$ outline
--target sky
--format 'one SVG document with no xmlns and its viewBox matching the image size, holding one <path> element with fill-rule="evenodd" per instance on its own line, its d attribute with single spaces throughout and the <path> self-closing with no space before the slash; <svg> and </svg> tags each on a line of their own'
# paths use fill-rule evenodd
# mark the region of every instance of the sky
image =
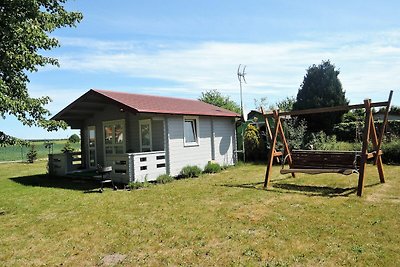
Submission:
<svg viewBox="0 0 400 267">
<path fill-rule="evenodd" d="M 240 104 L 239 84 L 236 73 L 239 64 L 246 65 L 246 83 L 243 87 L 243 99 L 245 112 L 255 108 L 254 100 L 266 97 L 269 105 L 288 97 L 295 97 L 309 66 L 329 59 L 340 71 L 339 78 L 351 104 L 362 103 L 365 98 L 370 98 L 374 101 L 386 101 L 390 90 L 394 90 L 392 104 L 400 106 L 400 1 L 371 1 L 365 0 L 341 1 L 288 1 L 251 0 L 247 1 L 225 0 L 189 0 L 105 1 L 68 0 L 66 7 L 70 11 L 81 11 L 85 19 L 74 28 L 62 28 L 50 34 L 60 40 L 61 47 L 42 54 L 60 59 L 60 67 L 47 66 L 29 75 L 30 81 L 28 88 L 32 97 L 48 95 L 53 101 L 45 107 L 54 115 L 91 88 L 196 99 L 207 90 L 216 89 Z M 0 130 L 17 137 L 27 139 L 68 138 L 74 132 L 70 130 L 51 132 L 38 128 L 24 126 L 13 117 L 7 117 L 1 124 Z"/>
</svg>

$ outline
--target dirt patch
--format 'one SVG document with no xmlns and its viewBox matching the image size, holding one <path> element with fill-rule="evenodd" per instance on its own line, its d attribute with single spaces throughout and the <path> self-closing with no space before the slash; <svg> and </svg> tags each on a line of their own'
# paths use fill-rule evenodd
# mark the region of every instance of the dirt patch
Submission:
<svg viewBox="0 0 400 267">
<path fill-rule="evenodd" d="M 116 254 L 112 254 L 104 256 L 102 260 L 102 266 L 113 266 L 118 264 L 122 262 L 126 257 L 126 255 L 115 253 Z"/>
<path fill-rule="evenodd" d="M 376 189 L 373 193 L 367 195 L 366 200 L 372 202 L 383 202 L 396 203 L 400 203 L 400 194 L 396 193 L 393 192 L 393 183 L 391 182 L 387 182 L 385 183 L 380 185 L 380 187 Z"/>
</svg>

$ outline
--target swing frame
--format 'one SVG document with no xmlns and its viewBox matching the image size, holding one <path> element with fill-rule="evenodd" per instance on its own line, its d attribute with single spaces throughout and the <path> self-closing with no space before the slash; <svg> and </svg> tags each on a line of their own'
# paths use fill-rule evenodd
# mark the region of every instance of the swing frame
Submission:
<svg viewBox="0 0 400 267">
<path fill-rule="evenodd" d="M 367 160 L 373 158 L 378 171 L 380 182 L 385 184 L 383 165 L 381 156 L 382 152 L 381 148 L 384 134 L 388 121 L 388 117 L 393 91 L 392 89 L 389 94 L 388 101 L 380 102 L 371 102 L 371 99 L 365 99 L 363 104 L 318 108 L 292 111 L 288 112 L 279 112 L 279 110 L 274 110 L 270 113 L 266 114 L 263 109 L 261 110 L 264 117 L 269 139 L 271 145 L 268 154 L 268 158 L 265 176 L 264 189 L 268 188 L 271 176 L 271 172 L 274 159 L 281 156 L 287 159 L 288 164 L 290 168 L 286 173 L 291 173 L 292 177 L 295 177 L 295 173 L 300 172 L 311 174 L 326 173 L 341 173 L 336 169 L 328 168 L 322 165 L 318 165 L 313 162 L 314 166 L 306 168 L 298 169 L 292 168 L 294 165 L 292 154 L 293 154 L 288 145 L 284 132 L 282 124 L 281 117 L 286 116 L 293 116 L 340 111 L 347 111 L 364 108 L 366 114 L 363 135 L 362 150 L 353 153 L 358 153 L 360 163 L 357 171 L 359 176 L 358 180 L 357 195 L 362 196 L 364 187 L 365 171 Z M 372 107 L 386 107 L 383 121 L 379 135 L 377 132 L 374 121 Z M 276 151 L 276 146 L 278 135 L 283 143 L 283 152 Z M 275 127 L 272 132 L 267 118 L 272 117 L 275 121 Z M 368 151 L 368 147 L 370 140 L 372 143 L 372 151 Z M 329 155 L 329 151 L 324 152 Z M 307 163 L 307 158 L 303 160 Z M 339 153 L 338 158 L 342 157 Z M 347 172 L 341 174 L 350 174 Z"/>
</svg>

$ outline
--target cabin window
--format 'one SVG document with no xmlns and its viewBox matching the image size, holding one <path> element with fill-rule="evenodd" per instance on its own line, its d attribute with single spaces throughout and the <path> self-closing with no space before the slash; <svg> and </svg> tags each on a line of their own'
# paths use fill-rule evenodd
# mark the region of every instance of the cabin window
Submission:
<svg viewBox="0 0 400 267">
<path fill-rule="evenodd" d="M 151 119 L 147 119 L 143 120 L 140 120 L 139 123 L 140 146 L 141 153 L 142 152 L 147 152 L 152 151 L 152 136 Z"/>
<path fill-rule="evenodd" d="M 116 121 L 109 121 L 103 122 L 104 136 L 104 151 L 106 155 L 110 155 L 121 154 L 125 153 L 125 125 L 124 120 L 118 120 Z"/>
<path fill-rule="evenodd" d="M 199 122 L 198 117 L 184 117 L 184 141 L 184 145 L 187 146 L 199 145 L 198 130 L 198 124 L 199 126 L 198 120 Z"/>
<path fill-rule="evenodd" d="M 96 155 L 96 131 L 95 126 L 89 126 L 87 130 L 88 148 L 89 153 L 88 154 L 88 164 L 90 168 L 94 168 L 97 166 Z"/>
</svg>

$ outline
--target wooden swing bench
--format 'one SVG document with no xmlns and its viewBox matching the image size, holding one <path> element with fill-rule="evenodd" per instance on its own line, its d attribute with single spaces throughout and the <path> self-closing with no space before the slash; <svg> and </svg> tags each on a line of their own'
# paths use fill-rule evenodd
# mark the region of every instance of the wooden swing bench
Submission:
<svg viewBox="0 0 400 267">
<path fill-rule="evenodd" d="M 293 150 L 291 154 L 292 159 L 292 163 L 290 169 L 284 169 L 283 167 L 287 160 L 283 160 L 282 164 L 282 168 L 280 171 L 281 174 L 296 173 L 317 174 L 326 173 L 337 173 L 345 175 L 349 175 L 354 173 L 358 173 L 358 169 L 360 165 L 361 160 L 361 151 L 332 151 L 310 150 Z"/>
<path fill-rule="evenodd" d="M 346 175 L 355 174 L 359 174 L 357 193 L 361 197 L 364 186 L 365 168 L 368 159 L 372 159 L 378 170 L 380 180 L 381 184 L 385 182 L 383 169 L 383 165 L 381 157 L 382 153 L 381 148 L 383 138 L 388 119 L 388 114 L 392 97 L 393 91 L 390 91 L 388 101 L 372 103 L 370 99 L 364 100 L 364 104 L 331 107 L 284 112 L 280 113 L 276 110 L 269 114 L 265 114 L 262 109 L 265 120 L 266 127 L 268 131 L 271 144 L 268 156 L 268 160 L 264 184 L 264 188 L 268 188 L 274 158 L 283 157 L 281 174 L 291 174 L 294 178 L 296 173 L 314 174 L 331 173 L 336 173 Z M 361 109 L 364 108 L 366 113 L 362 149 L 361 151 L 332 151 L 310 150 L 295 150 L 291 151 L 286 140 L 281 120 L 281 116 L 294 116 L 321 113 L 343 111 L 348 111 L 354 109 Z M 374 107 L 386 107 L 385 113 L 379 138 L 375 126 L 372 109 Z M 276 151 L 276 143 L 279 135 L 284 147 L 283 151 Z M 275 118 L 275 127 L 272 133 L 268 120 L 269 116 Z M 373 150 L 369 152 L 368 150 L 370 139 L 372 143 Z M 287 161 L 289 168 L 283 169 Z"/>
</svg>

